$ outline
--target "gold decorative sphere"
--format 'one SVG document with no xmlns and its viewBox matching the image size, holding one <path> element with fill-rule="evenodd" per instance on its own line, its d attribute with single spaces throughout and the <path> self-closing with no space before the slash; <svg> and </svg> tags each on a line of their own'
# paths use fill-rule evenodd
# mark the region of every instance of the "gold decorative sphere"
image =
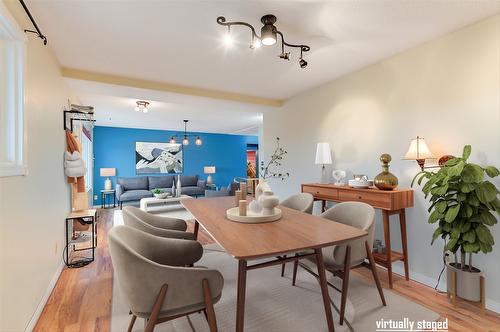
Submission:
<svg viewBox="0 0 500 332">
<path fill-rule="evenodd" d="M 383 164 L 387 164 L 391 162 L 392 158 L 391 155 L 385 153 L 380 156 L 380 160 Z"/>
</svg>

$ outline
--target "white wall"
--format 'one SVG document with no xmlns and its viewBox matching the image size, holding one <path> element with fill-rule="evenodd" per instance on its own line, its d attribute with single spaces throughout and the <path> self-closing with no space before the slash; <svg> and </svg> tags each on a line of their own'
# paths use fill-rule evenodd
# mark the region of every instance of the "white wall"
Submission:
<svg viewBox="0 0 500 332">
<path fill-rule="evenodd" d="M 392 155 L 391 171 L 398 176 L 401 187 L 408 187 L 412 178 L 419 170 L 415 162 L 401 160 L 409 146 L 410 139 L 419 135 L 424 137 L 431 149 L 438 155 L 449 154 L 459 155 L 465 143 L 473 146 L 471 161 L 500 167 L 500 16 L 498 15 L 410 50 L 292 98 L 279 110 L 264 114 L 264 129 L 265 159 L 274 147 L 273 137 L 280 136 L 282 145 L 286 147 L 289 153 L 284 165 L 291 175 L 289 180 L 273 183 L 273 188 L 282 197 L 300 191 L 300 183 L 320 181 L 321 167 L 314 165 L 315 146 L 318 141 L 330 142 L 334 162 L 333 169 L 343 169 L 351 172 L 368 174 L 372 178 L 381 171 L 379 157 L 384 152 Z M 433 285 L 442 267 L 442 243 L 429 244 L 435 226 L 427 224 L 427 204 L 419 188 L 415 188 L 415 207 L 407 210 L 407 224 L 411 277 Z M 476 255 L 475 263 L 486 271 L 488 306 L 500 312 L 500 225 L 491 229 L 497 243 L 493 253 Z M 399 229 L 396 216 L 391 220 L 392 246 L 400 250 Z M 377 223 L 377 238 L 383 238 L 379 212 Z M 400 262 L 396 268 L 402 271 Z M 495 183 L 500 187 L 498 178 Z"/>
<path fill-rule="evenodd" d="M 28 35 L 25 104 L 27 131 L 27 154 L 28 176 L 0 178 L 0 331 L 21 331 L 26 328 L 47 290 L 51 282 L 55 281 L 61 266 L 64 241 L 64 218 L 70 209 L 69 189 L 63 176 L 62 155 L 65 148 L 65 138 L 63 128 L 62 111 L 70 95 L 61 75 L 59 67 L 48 46 L 44 46 L 41 40 L 33 35 Z M 2 1 L 23 28 L 31 27 L 18 1 Z"/>
</svg>

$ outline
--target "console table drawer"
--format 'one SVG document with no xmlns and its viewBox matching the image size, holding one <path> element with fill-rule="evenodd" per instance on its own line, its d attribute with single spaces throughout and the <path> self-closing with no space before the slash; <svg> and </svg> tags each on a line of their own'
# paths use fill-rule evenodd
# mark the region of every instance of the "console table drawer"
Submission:
<svg viewBox="0 0 500 332">
<path fill-rule="evenodd" d="M 357 192 L 351 191 L 341 191 L 339 194 L 339 201 L 359 201 L 364 202 L 375 207 L 388 209 L 391 208 L 391 199 L 390 195 L 387 195 L 383 193 L 364 192 L 356 191 Z"/>
<path fill-rule="evenodd" d="M 316 197 L 323 197 L 328 198 L 332 200 L 334 200 L 338 199 L 338 195 L 339 195 L 338 189 L 334 188 L 328 188 L 316 186 L 310 186 L 304 185 L 302 188 L 302 192 L 309 193 Z"/>
</svg>

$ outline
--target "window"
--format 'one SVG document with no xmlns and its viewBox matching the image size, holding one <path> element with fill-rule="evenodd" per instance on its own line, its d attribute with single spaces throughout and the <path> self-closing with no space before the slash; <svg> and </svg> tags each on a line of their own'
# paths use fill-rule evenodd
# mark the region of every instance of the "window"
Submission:
<svg viewBox="0 0 500 332">
<path fill-rule="evenodd" d="M 25 149 L 24 114 L 24 78 L 25 56 L 25 43 L 26 39 L 24 34 L 3 4 L 0 1 L 0 177 L 25 175 L 27 170 L 26 166 Z"/>
<path fill-rule="evenodd" d="M 92 125 L 88 125 L 82 124 L 81 127 L 81 133 L 82 134 L 78 135 L 81 141 L 82 151 L 82 160 L 84 161 L 86 169 L 85 179 L 86 181 L 86 190 L 87 192 L 92 189 L 93 179 L 93 155 L 92 134 L 93 130 L 92 129 Z"/>
</svg>

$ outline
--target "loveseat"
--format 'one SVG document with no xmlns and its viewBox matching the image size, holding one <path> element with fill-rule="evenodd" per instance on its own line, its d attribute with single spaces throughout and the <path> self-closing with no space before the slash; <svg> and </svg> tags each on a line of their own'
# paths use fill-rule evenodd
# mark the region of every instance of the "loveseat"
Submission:
<svg viewBox="0 0 500 332">
<path fill-rule="evenodd" d="M 152 190 L 157 188 L 161 189 L 165 192 L 172 194 L 172 186 L 177 187 L 177 175 L 168 175 L 164 176 L 148 176 L 126 177 L 120 177 L 117 179 L 116 190 L 116 196 L 121 208 L 124 202 L 129 202 L 138 201 L 143 198 L 152 197 L 153 195 Z M 185 195 L 193 196 L 197 197 L 205 193 L 206 184 L 204 180 L 199 180 L 198 175 L 180 175 L 181 187 L 181 193 Z"/>
</svg>

